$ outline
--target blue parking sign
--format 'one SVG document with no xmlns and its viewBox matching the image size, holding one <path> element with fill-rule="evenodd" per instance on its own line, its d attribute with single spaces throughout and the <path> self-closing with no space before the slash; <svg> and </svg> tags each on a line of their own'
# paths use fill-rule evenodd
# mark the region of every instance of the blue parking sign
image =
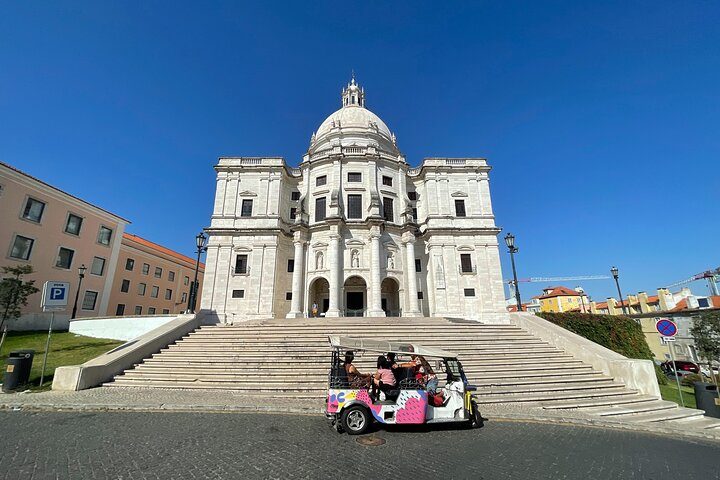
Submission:
<svg viewBox="0 0 720 480">
<path fill-rule="evenodd" d="M 67 282 L 46 281 L 44 285 L 42 294 L 41 305 L 44 310 L 64 310 L 68 303 L 70 284 Z"/>
</svg>

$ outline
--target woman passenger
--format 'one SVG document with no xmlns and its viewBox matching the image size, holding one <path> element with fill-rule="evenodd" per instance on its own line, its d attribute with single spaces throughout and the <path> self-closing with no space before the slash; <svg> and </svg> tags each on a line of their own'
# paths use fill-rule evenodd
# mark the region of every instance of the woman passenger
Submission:
<svg viewBox="0 0 720 480">
<path fill-rule="evenodd" d="M 356 387 L 360 386 L 365 387 L 369 386 L 371 374 L 364 374 L 360 373 L 357 369 L 352 363 L 354 359 L 354 355 L 353 351 L 347 351 L 345 355 L 344 368 L 346 372 L 350 385 Z"/>
<path fill-rule="evenodd" d="M 391 369 L 393 364 L 384 356 L 382 355 L 378 357 L 377 364 L 378 369 L 373 378 L 374 385 L 387 395 L 388 391 L 395 389 L 396 381 L 395 377 Z"/>
</svg>

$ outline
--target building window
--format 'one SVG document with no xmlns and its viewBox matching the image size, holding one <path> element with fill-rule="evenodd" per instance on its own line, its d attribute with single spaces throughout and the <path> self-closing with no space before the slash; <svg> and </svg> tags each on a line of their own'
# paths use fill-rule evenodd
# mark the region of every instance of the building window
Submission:
<svg viewBox="0 0 720 480">
<path fill-rule="evenodd" d="M 162 312 L 162 314 L 168 314 L 170 313 L 169 309 L 163 309 Z"/>
<path fill-rule="evenodd" d="M 387 186 L 392 186 L 393 184 L 393 178 L 389 176 L 382 176 L 382 185 Z"/>
<path fill-rule="evenodd" d="M 289 216 L 290 220 L 295 220 L 297 216 L 297 208 L 295 207 L 291 207 L 290 210 Z"/>
<path fill-rule="evenodd" d="M 424 298 L 423 292 L 422 291 L 418 291 L 417 294 L 417 298 L 421 300 Z"/>
<path fill-rule="evenodd" d="M 362 182 L 362 174 L 359 172 L 348 172 L 347 177 L 347 181 L 353 183 Z"/>
<path fill-rule="evenodd" d="M 462 254 L 460 255 L 461 261 L 461 272 L 464 273 L 473 273 L 473 269 L 471 255 L 469 254 Z"/>
<path fill-rule="evenodd" d="M 291 301 L 292 299 L 292 292 L 286 292 L 286 297 L 285 295 L 286 301 Z"/>
<path fill-rule="evenodd" d="M 413 219 L 416 223 L 418 219 L 418 210 L 416 207 L 412 207 L 412 213 Z"/>
<path fill-rule="evenodd" d="M 67 219 L 65 228 L 65 232 L 74 235 L 78 235 L 80 234 L 83 218 L 79 216 L 73 214 L 69 214 Z"/>
<path fill-rule="evenodd" d="M 456 199 L 455 202 L 455 207 L 456 217 L 466 217 L 465 203 L 464 200 Z"/>
<path fill-rule="evenodd" d="M 233 290 L 232 293 L 232 298 L 244 298 L 244 290 Z"/>
<path fill-rule="evenodd" d="M 100 257 L 94 257 L 93 260 L 90 271 L 91 274 L 95 275 L 102 276 L 104 272 L 105 263 L 105 259 Z"/>
<path fill-rule="evenodd" d="M 152 286 L 151 291 L 151 297 L 154 298 L 158 298 L 159 292 L 159 287 L 157 286 Z"/>
<path fill-rule="evenodd" d="M 99 244 L 105 245 L 109 245 L 112 237 L 113 230 L 105 226 L 101 226 L 99 231 L 97 240 Z"/>
<path fill-rule="evenodd" d="M 138 290 L 137 294 L 140 296 L 144 296 L 146 292 L 146 284 L 144 283 L 139 283 L 138 286 Z"/>
<path fill-rule="evenodd" d="M 354 195 L 348 195 L 347 199 L 348 203 L 348 212 L 347 217 L 350 219 L 362 219 L 362 195 Z"/>
<path fill-rule="evenodd" d="M 415 270 L 416 272 L 420 272 L 422 271 L 421 264 L 421 259 L 417 259 L 416 257 L 415 262 Z"/>
<path fill-rule="evenodd" d="M 123 279 L 121 285 L 121 289 L 119 290 L 123 293 L 128 293 L 130 286 L 130 280 L 126 279 Z"/>
<path fill-rule="evenodd" d="M 149 264 L 145 263 L 144 263 L 142 268 L 142 272 L 144 275 L 148 275 L 149 274 L 150 266 Z"/>
<path fill-rule="evenodd" d="M 316 186 L 321 186 L 326 185 L 327 181 L 327 176 L 323 175 L 322 176 L 318 176 L 316 179 Z"/>
<path fill-rule="evenodd" d="M 89 290 L 85 292 L 82 304 L 82 310 L 86 310 L 91 311 L 95 309 L 97 297 L 98 297 L 98 292 L 94 291 L 89 291 Z"/>
<path fill-rule="evenodd" d="M 157 278 L 162 278 L 162 271 L 163 271 L 161 267 L 156 267 L 154 273 L 154 277 Z"/>
<path fill-rule="evenodd" d="M 169 271 L 168 274 L 168 280 L 172 282 L 173 281 L 175 280 L 175 272 L 173 271 Z"/>
<path fill-rule="evenodd" d="M 74 256 L 74 251 L 70 249 L 64 247 L 60 247 L 56 261 L 56 267 L 64 269 L 70 269 L 72 265 L 72 261 Z"/>
<path fill-rule="evenodd" d="M 236 256 L 235 274 L 248 274 L 248 264 L 247 259 L 248 261 L 248 255 L 244 254 L 240 254 Z"/>
<path fill-rule="evenodd" d="M 251 199 L 243 199 L 242 201 L 241 212 L 241 217 L 251 217 L 252 215 L 253 200 Z"/>
<path fill-rule="evenodd" d="M 22 218 L 33 222 L 40 223 L 44 210 L 46 204 L 44 202 L 37 200 L 33 198 L 28 198 L 26 202 L 25 207 L 23 211 Z"/>
<path fill-rule="evenodd" d="M 134 259 L 130 258 L 127 258 L 126 261 L 125 269 L 128 271 L 133 271 L 134 267 Z"/>
<path fill-rule="evenodd" d="M 14 239 L 10 254 L 11 258 L 22 260 L 29 260 L 34 242 L 34 240 L 20 235 L 16 235 Z"/>
<path fill-rule="evenodd" d="M 142 306 L 136 306 L 134 312 L 135 315 L 141 315 L 142 313 Z"/>
<path fill-rule="evenodd" d="M 189 278 L 190 277 L 186 276 L 185 275 L 183 283 L 185 286 L 189 285 Z"/>
<path fill-rule="evenodd" d="M 121 316 L 124 314 L 125 308 L 125 304 L 118 304 L 116 308 L 116 316 Z"/>
<path fill-rule="evenodd" d="M 154 307 L 149 307 L 148 310 L 148 314 L 150 315 L 154 315 L 156 312 L 156 308 Z"/>
<path fill-rule="evenodd" d="M 315 220 L 316 222 L 325 220 L 326 216 L 326 197 L 321 197 L 316 199 L 315 204 Z"/>
<path fill-rule="evenodd" d="M 383 215 L 385 220 L 390 222 L 394 222 L 393 203 L 393 199 L 384 196 L 383 201 Z"/>
<path fill-rule="evenodd" d="M 287 272 L 294 272 L 294 259 L 288 259 L 287 264 Z"/>
<path fill-rule="evenodd" d="M 166 289 L 165 295 L 165 299 L 167 300 L 171 300 L 172 298 L 172 289 Z"/>
<path fill-rule="evenodd" d="M 291 201 L 298 201 L 300 198 L 300 192 L 298 191 L 292 191 L 291 194 Z"/>
<path fill-rule="evenodd" d="M 412 201 L 416 201 L 417 199 L 417 192 L 415 191 L 411 191 L 407 193 L 408 197 L 408 199 Z"/>
<path fill-rule="evenodd" d="M 465 288 L 464 291 L 464 296 L 467 297 L 474 297 L 475 295 L 475 289 L 471 288 Z"/>
<path fill-rule="evenodd" d="M 187 302 L 187 292 L 183 292 L 181 298 L 181 302 L 183 303 Z"/>
</svg>

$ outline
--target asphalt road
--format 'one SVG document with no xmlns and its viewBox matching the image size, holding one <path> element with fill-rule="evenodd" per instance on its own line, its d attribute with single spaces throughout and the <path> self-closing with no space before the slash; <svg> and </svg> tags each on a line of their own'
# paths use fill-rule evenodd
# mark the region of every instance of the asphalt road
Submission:
<svg viewBox="0 0 720 480">
<path fill-rule="evenodd" d="M 383 446 L 365 446 L 358 443 L 357 438 L 339 434 L 330 428 L 323 417 L 255 414 L 123 413 L 61 413 L 0 412 L 0 479 L 82 479 L 327 478 L 385 478 L 562 479 L 720 479 L 720 443 L 681 440 L 649 434 L 599 428 L 520 422 L 491 421 L 479 430 L 427 429 L 377 430 L 370 435 L 387 440 Z"/>
</svg>

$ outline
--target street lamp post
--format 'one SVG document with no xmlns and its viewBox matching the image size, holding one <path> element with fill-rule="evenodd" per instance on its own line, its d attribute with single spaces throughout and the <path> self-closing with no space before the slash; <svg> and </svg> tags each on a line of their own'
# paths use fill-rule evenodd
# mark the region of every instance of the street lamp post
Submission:
<svg viewBox="0 0 720 480">
<path fill-rule="evenodd" d="M 194 280 L 191 286 L 188 305 L 188 309 L 191 313 L 195 313 L 198 287 L 198 277 L 200 258 L 202 253 L 207 250 L 206 242 L 208 238 L 201 231 L 196 237 L 197 257 L 194 276 Z"/>
<path fill-rule="evenodd" d="M 584 289 L 579 286 L 575 288 L 575 291 L 579 293 L 581 304 L 581 313 L 586 313 L 584 301 Z"/>
<path fill-rule="evenodd" d="M 79 278 L 79 282 L 75 297 L 74 304 L 71 316 L 71 319 L 77 318 L 76 317 L 78 300 L 81 287 L 82 281 L 85 275 L 87 268 L 83 263 L 78 269 Z"/>
<path fill-rule="evenodd" d="M 513 282 L 515 293 L 517 308 L 518 312 L 522 312 L 522 305 L 520 296 L 519 287 L 515 264 L 514 259 L 514 254 L 520 250 L 514 245 L 515 237 L 509 232 L 504 238 L 510 254 L 513 273 Z"/>
<path fill-rule="evenodd" d="M 611 273 L 615 281 L 617 290 L 623 313 L 627 316 L 628 314 L 625 303 L 623 300 L 618 278 L 619 278 L 619 271 L 617 267 L 613 266 L 611 269 Z"/>
</svg>

